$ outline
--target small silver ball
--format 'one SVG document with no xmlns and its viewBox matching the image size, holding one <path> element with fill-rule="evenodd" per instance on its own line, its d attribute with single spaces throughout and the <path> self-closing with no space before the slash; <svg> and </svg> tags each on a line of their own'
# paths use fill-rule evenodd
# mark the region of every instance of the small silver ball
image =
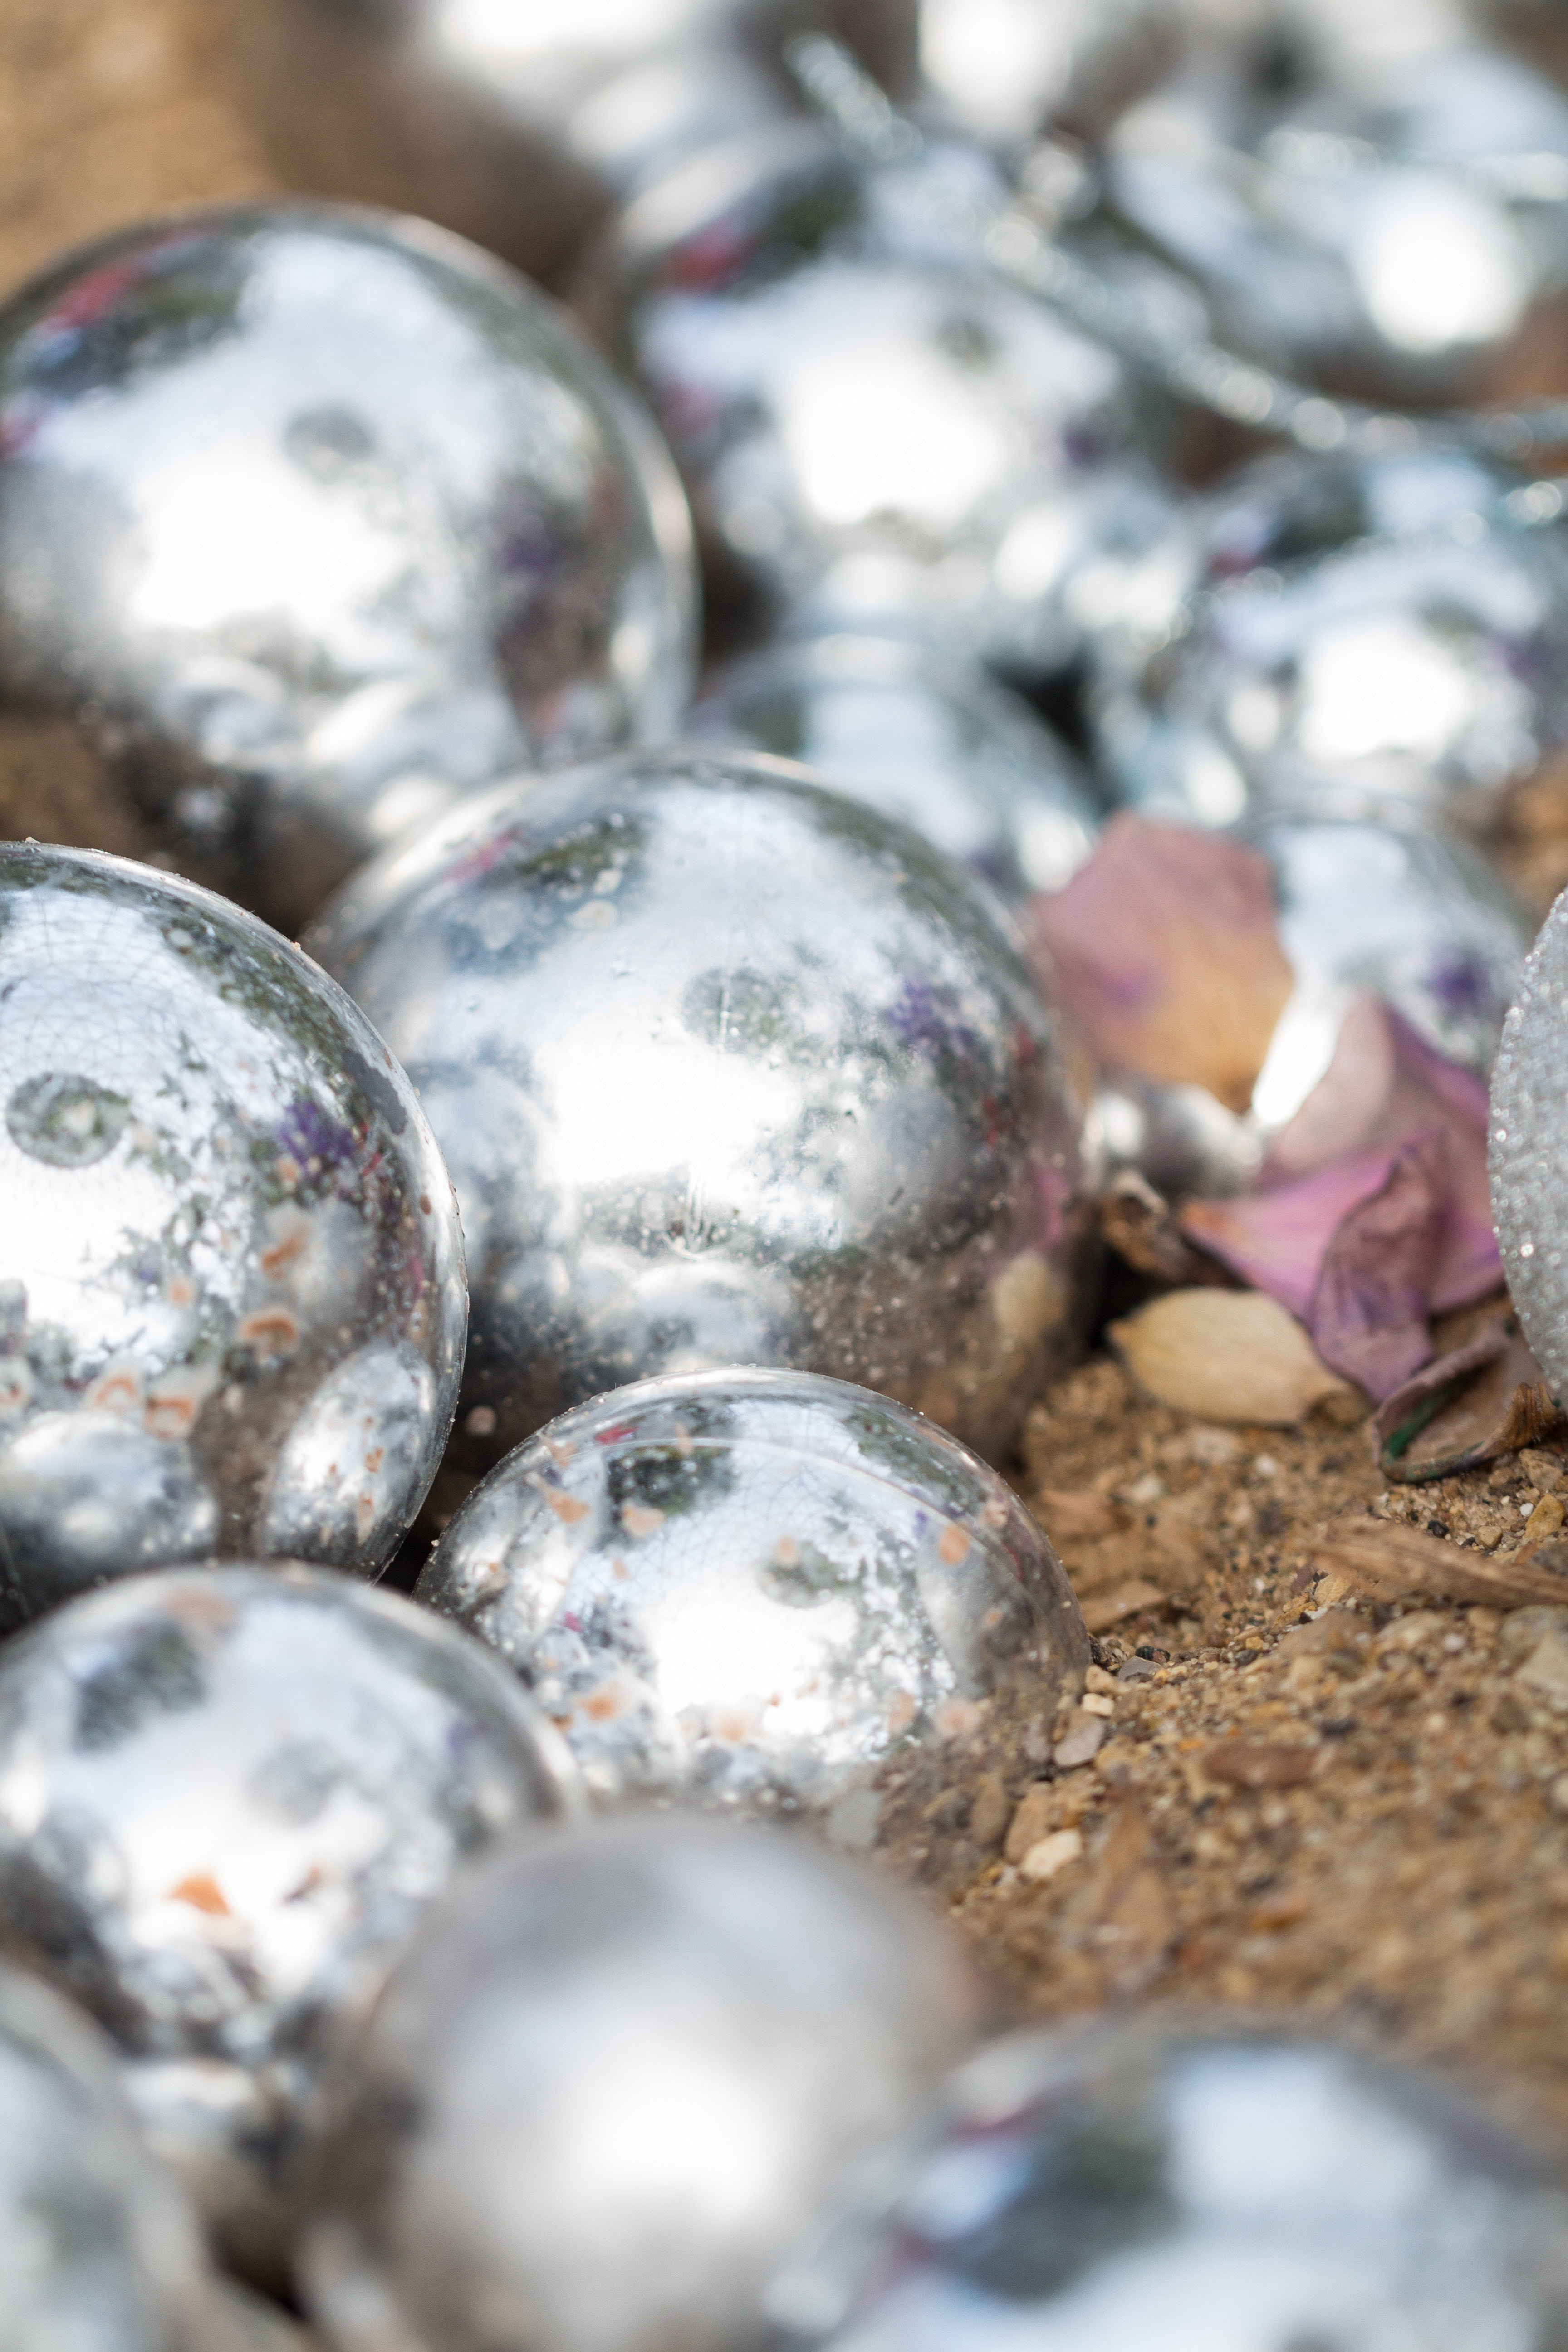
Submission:
<svg viewBox="0 0 1568 2352">
<path fill-rule="evenodd" d="M 1222 2026 L 1140 2025 L 1124 2021 L 1084 2032 L 1016 2034 L 982 2050 L 954 2081 L 950 2129 L 906 2190 L 876 2284 L 848 2325 L 830 2336 L 831 2352 L 1008 2352 L 1038 2345 L 1056 2352 L 1120 2352 L 1155 2343 L 1165 2352 L 1270 2352 L 1331 2345 L 1337 2352 L 1501 2352 L 1552 2342 L 1563 2321 L 1562 2245 L 1568 2208 L 1562 2174 L 1533 2145 L 1508 2135 L 1427 2075 L 1343 2046 Z"/>
<path fill-rule="evenodd" d="M 0 1967 L 0 2352 L 244 2352 L 219 2290 L 208 2269 L 190 2210 L 175 2184 L 148 2155 L 125 2101 L 110 2047 L 86 2018 L 35 1978 L 5 1964 Z"/>
<path fill-rule="evenodd" d="M 421 1576 L 415 1595 L 498 1650 L 565 1734 L 595 1794 L 613 1801 L 637 1790 L 743 1814 L 827 1809 L 828 1836 L 848 1847 L 875 1843 L 879 1805 L 872 1783 L 893 1755 L 966 1732 L 1002 1687 L 1025 1688 L 1032 1709 L 1049 1720 L 1080 1690 L 1089 1646 L 1077 1601 L 1051 1546 L 997 1475 L 919 1415 L 849 1384 L 795 1371 L 724 1371 L 638 1382 L 560 1417 L 489 1475 L 455 1515 Z"/>
<path fill-rule="evenodd" d="M 787 1364 L 855 1380 L 913 1404 L 988 1455 L 1005 1448 L 1047 1369 L 1072 1349 L 1085 1238 L 1078 1110 L 1022 944 L 991 894 L 895 821 L 831 793 L 784 761 L 679 748 L 612 760 L 548 783 L 529 777 L 495 788 L 357 877 L 328 911 L 314 942 L 409 1068 L 453 1172 L 467 1235 L 473 1319 L 458 1432 L 468 1461 L 484 1466 L 566 1407 L 635 1378 L 734 1363 Z"/>
<path fill-rule="evenodd" d="M 978 871 L 1016 908 L 1035 891 L 1059 887 L 1089 856 L 1099 821 L 1074 758 L 1024 702 L 979 671 L 905 639 L 837 633 L 818 639 L 772 647 L 716 672 L 686 724 L 692 738 L 794 759 L 816 771 L 826 782 L 910 824 L 938 848 Z"/>
<path fill-rule="evenodd" d="M 309 2314 L 340 2352 L 431 2352 L 479 2343 L 522 2352 L 705 2352 L 814 2336 L 861 2253 L 866 2223 L 896 2185 L 946 2068 L 968 2037 L 970 1991 L 945 1931 L 894 1890 L 805 1844 L 773 1834 L 668 1817 L 630 1820 L 531 1842 L 467 1878 L 404 1958 L 337 2074 L 300 2266 Z"/>
<path fill-rule="evenodd" d="M 0 311 L 0 689 L 16 701 L 75 716 L 89 727 L 182 866 L 293 930 L 348 871 L 416 820 L 519 761 L 668 732 L 690 689 L 693 605 L 689 527 L 679 488 L 650 424 L 551 300 L 479 250 L 420 223 L 310 204 L 228 208 L 126 232 L 58 266 Z"/>
<path fill-rule="evenodd" d="M 1568 1204 L 1564 1171 L 1568 1165 L 1568 897 L 1558 898 L 1524 966 L 1518 996 L 1507 1017 L 1491 1081 L 1489 1166 L 1492 1203 L 1506 1281 L 1528 1341 L 1555 1397 L 1568 1396 L 1568 1284 L 1563 1234 Z"/>
<path fill-rule="evenodd" d="M 651 187 L 625 213 L 579 299 L 599 335 L 646 394 L 668 437 L 691 500 L 711 600 L 752 630 L 902 627 L 1028 674 L 1066 667 L 1080 648 L 1084 625 L 1059 590 L 1087 551 L 1122 529 L 1128 467 L 1171 436 L 1171 406 L 1113 356 L 1015 284 L 976 268 L 974 247 L 923 211 L 917 183 L 950 180 L 968 164 L 940 152 L 900 171 L 858 169 L 821 133 L 794 132 L 710 152 Z"/>
<path fill-rule="evenodd" d="M 105 1577 L 206 1556 L 285 1553 L 374 1577 L 384 1568 L 418 1510 L 451 1427 L 467 1324 L 461 1234 L 450 1186 L 414 1089 L 354 1005 L 308 958 L 237 908 L 170 876 L 97 853 L 12 845 L 0 847 L 0 1175 L 8 1211 L 0 1255 L 0 1626 L 11 1626 Z"/>
<path fill-rule="evenodd" d="M 300 2128 L 327 2032 L 368 1998 L 420 1914 L 463 1863 L 522 1823 L 576 1804 L 578 1777 L 556 1734 L 490 1655 L 424 1611 L 330 1573 L 277 1566 L 174 1570 L 130 1580 L 82 1599 L 0 1650 L 0 1942 L 83 2002 L 112 2032 L 125 2055 L 125 2082 L 155 2147 L 183 2171 L 232 2261 L 267 2284 L 282 2277 L 297 2196 Z"/>
</svg>

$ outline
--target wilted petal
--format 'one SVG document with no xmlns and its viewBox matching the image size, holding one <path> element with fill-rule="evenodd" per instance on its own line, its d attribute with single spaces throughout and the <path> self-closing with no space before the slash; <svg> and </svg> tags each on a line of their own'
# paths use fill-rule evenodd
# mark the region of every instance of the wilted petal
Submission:
<svg viewBox="0 0 1568 2352">
<path fill-rule="evenodd" d="M 1433 1354 L 1428 1316 L 1434 1274 L 1444 1237 L 1448 1195 L 1447 1140 L 1440 1129 L 1426 1129 L 1398 1147 L 1379 1192 L 1348 1210 L 1329 1242 L 1307 1319 L 1323 1362 L 1352 1378 L 1379 1402 L 1398 1388 Z"/>
<path fill-rule="evenodd" d="M 1215 1201 L 1189 1202 L 1179 1211 L 1181 1232 L 1250 1284 L 1275 1297 L 1306 1321 L 1331 1240 L 1347 1213 L 1383 1191 L 1398 1151 L 1395 1147 L 1352 1154 L 1266 1192 Z"/>
<path fill-rule="evenodd" d="M 1464 1346 L 1430 1362 L 1384 1399 L 1374 1423 L 1381 1470 L 1390 1479 L 1415 1483 L 1454 1475 L 1560 1433 L 1564 1422 L 1534 1358 L 1510 1316 L 1494 1321 Z"/>
<path fill-rule="evenodd" d="M 1035 938 L 1068 1009 L 1082 1026 L 1102 1067 L 1166 1082 L 1201 1085 L 1237 1112 L 1246 1108 L 1294 978 L 1279 941 L 1270 868 L 1258 852 L 1182 825 L 1159 824 L 1124 813 L 1111 819 L 1089 859 L 1061 890 L 1035 899 Z"/>
</svg>

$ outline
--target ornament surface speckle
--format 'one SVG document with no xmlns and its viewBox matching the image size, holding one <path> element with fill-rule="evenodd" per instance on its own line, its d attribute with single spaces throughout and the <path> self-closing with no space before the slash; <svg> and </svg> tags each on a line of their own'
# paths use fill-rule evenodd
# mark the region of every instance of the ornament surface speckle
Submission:
<svg viewBox="0 0 1568 2352">
<path fill-rule="evenodd" d="M 454 1517 L 422 1574 L 415 1595 L 497 1649 L 564 1732 L 595 1793 L 612 1800 L 640 1791 L 747 1814 L 836 1807 L 908 1745 L 939 1742 L 1005 1685 L 1026 1690 L 1030 1707 L 1049 1719 L 1079 1692 L 1089 1652 L 1078 1605 L 1054 1551 L 1003 1480 L 943 1433 L 900 1406 L 843 1382 L 790 1371 L 725 1371 L 637 1383 L 562 1416 L 491 1473 Z"/>
<path fill-rule="evenodd" d="M 422 223 L 293 202 L 217 211 L 127 232 L 59 264 L 0 310 L 0 676 L 8 699 L 75 717 L 89 730 L 181 866 L 292 930 L 353 866 L 458 792 L 518 762 L 668 732 L 690 687 L 693 610 L 689 527 L 670 464 L 641 407 L 616 384 L 563 310 L 490 257 Z"/>
<path fill-rule="evenodd" d="M 1529 1343 L 1555 1397 L 1568 1396 L 1568 899 L 1558 898 L 1525 964 L 1518 997 L 1507 1018 L 1492 1078 L 1489 1163 L 1493 1212 L 1509 1289 Z"/>
<path fill-rule="evenodd" d="M 473 1317 L 458 1443 L 483 1467 L 564 1408 L 636 1378 L 734 1363 L 785 1364 L 855 1381 L 910 1402 L 989 1456 L 1007 1444 L 1044 1370 L 1077 1345 L 1078 1286 L 1086 1244 L 1078 1110 L 1022 943 L 992 893 L 898 823 L 766 758 L 677 747 L 499 786 L 357 877 L 328 910 L 311 943 L 405 1062 L 450 1166 L 464 1219 Z"/>
<path fill-rule="evenodd" d="M 434 2352 L 479 2343 L 529 2352 L 727 2352 L 740 2345 L 811 2339 L 834 2314 L 872 2217 L 898 2182 L 943 2075 L 969 2035 L 972 1995 L 946 1930 L 890 1886 L 798 1839 L 667 1816 L 626 1820 L 533 1839 L 468 1876 L 401 1962 L 334 2077 L 300 2269 L 309 2314 L 340 2352 Z"/>
<path fill-rule="evenodd" d="M 413 1088 L 353 1004 L 308 958 L 240 909 L 171 876 L 93 853 L 12 845 L 0 849 L 0 1171 L 8 1213 L 0 1248 L 0 1624 L 14 1625 L 99 1580 L 187 1559 L 279 1551 L 373 1577 L 384 1567 L 424 1499 L 452 1423 L 467 1322 L 460 1233 L 450 1186 Z"/>
<path fill-rule="evenodd" d="M 419 1915 L 463 1863 L 521 1825 L 576 1805 L 581 1782 L 557 1735 L 495 1659 L 426 1612 L 328 1572 L 234 1567 L 152 1573 L 83 1598 L 0 1651 L 0 1941 L 90 2009 L 121 2044 L 127 2087 L 155 2147 L 184 2172 L 234 2261 L 265 2281 L 277 2277 L 298 2180 L 300 2116 L 327 2033 L 371 1994 Z"/>
</svg>

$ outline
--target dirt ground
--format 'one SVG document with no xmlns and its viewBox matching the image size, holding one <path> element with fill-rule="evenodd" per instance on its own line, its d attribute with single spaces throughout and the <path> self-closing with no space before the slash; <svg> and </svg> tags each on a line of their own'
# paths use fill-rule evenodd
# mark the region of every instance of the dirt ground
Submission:
<svg viewBox="0 0 1568 2352">
<path fill-rule="evenodd" d="M 1294 1430 L 1206 1427 L 1139 1397 L 1118 1364 L 1100 1354 L 1035 1408 L 1019 1485 L 1054 1534 L 1101 1634 L 1089 1704 L 1061 1761 L 1054 1729 L 1014 1708 L 889 1789 L 885 1858 L 948 1908 L 990 1971 L 1001 2013 L 1047 2019 L 1115 2001 L 1232 2007 L 1335 2025 L 1452 2066 L 1491 2099 L 1568 2136 L 1568 1643 L 1551 1612 L 1366 1604 L 1316 1574 L 1313 1544 L 1337 1515 L 1404 1519 L 1494 1563 L 1518 1549 L 1563 1465 L 1549 1448 L 1436 1486 L 1384 1490 L 1363 1424 L 1318 1419 Z M 223 92 L 211 48 L 217 0 L 0 0 L 0 285 L 8 289 L 66 246 L 164 206 L 268 190 L 267 168 Z M 144 835 L 67 728 L 0 719 L 0 831 L 144 853 Z M 1541 908 L 1568 876 L 1568 814 L 1556 784 L 1521 802 L 1508 845 L 1512 869 Z"/>
</svg>

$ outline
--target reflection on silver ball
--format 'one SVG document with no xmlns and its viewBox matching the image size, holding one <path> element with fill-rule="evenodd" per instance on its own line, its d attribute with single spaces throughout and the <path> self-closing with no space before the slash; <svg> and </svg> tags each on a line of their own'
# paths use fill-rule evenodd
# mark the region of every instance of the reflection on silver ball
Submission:
<svg viewBox="0 0 1568 2352">
<path fill-rule="evenodd" d="M 126 2053 L 125 2081 L 155 2147 L 184 2173 L 233 2260 L 267 2282 L 281 2274 L 298 2178 L 300 2121 L 328 2032 L 370 1996 L 420 1913 L 463 1862 L 523 1823 L 576 1803 L 577 1774 L 553 1730 L 489 1654 L 411 1603 L 323 1572 L 278 1567 L 173 1570 L 135 1579 L 85 1598 L 0 1650 L 0 1941 L 92 2010 Z"/>
<path fill-rule="evenodd" d="M 215 2281 L 210 2277 L 192 2216 L 176 2186 L 148 2156 L 125 2102 L 110 2050 L 88 2020 L 34 1977 L 0 1965 L 0 2350 L 2 2352 L 244 2352 Z"/>
<path fill-rule="evenodd" d="M 825 781 L 911 824 L 939 849 L 975 868 L 1016 907 L 1034 891 L 1059 887 L 1089 856 L 1099 822 L 1072 756 L 1022 700 L 970 667 L 904 639 L 834 634 L 813 641 L 775 646 L 716 673 L 686 725 L 694 738 L 795 759 L 817 771 Z"/>
<path fill-rule="evenodd" d="M 840 1844 L 871 1844 L 877 1831 L 876 1774 L 895 1752 L 967 1731 L 1000 1686 L 1026 1685 L 1031 1706 L 1048 1720 L 1080 1689 L 1089 1645 L 1077 1602 L 1051 1546 L 1001 1478 L 928 1422 L 864 1390 L 816 1375 L 727 1370 L 637 1383 L 562 1416 L 491 1473 L 457 1513 L 421 1576 L 415 1595 L 498 1650 L 563 1728 L 595 1793 L 613 1800 L 637 1789 L 745 1813 L 831 1807 L 827 1832 Z"/>
<path fill-rule="evenodd" d="M 397 5 L 342 5 L 342 0 L 226 0 L 234 92 L 286 183 L 415 212 L 464 233 L 539 277 L 558 272 L 616 199 L 660 165 L 711 142 L 759 131 L 799 102 L 780 58 L 789 34 L 810 26 L 848 42 L 886 86 L 901 92 L 913 82 L 916 0 L 397 0 Z"/>
<path fill-rule="evenodd" d="M 11 845 L 0 849 L 0 1182 L 7 1208 L 0 1260 L 0 1626 L 11 1626 L 105 1577 L 204 1556 L 285 1553 L 374 1577 L 387 1562 L 424 1500 L 452 1423 L 467 1324 L 461 1237 L 450 1185 L 413 1088 L 353 1003 L 307 959 L 238 908 L 167 875 L 98 854 Z"/>
<path fill-rule="evenodd" d="M 1130 2026 L 1124 2021 L 1084 2033 L 1014 2035 L 984 2050 L 955 2078 L 951 2130 L 906 2191 L 878 2286 L 831 2343 L 832 2352 L 1007 2352 L 1047 2343 L 1053 2352 L 1278 2352 L 1320 2346 L 1340 2352 L 1520 2352 L 1557 2340 L 1566 2315 L 1561 2251 L 1568 2210 L 1561 2176 L 1531 2144 L 1511 2139 L 1425 2075 L 1333 2044 L 1219 2028 Z"/>
<path fill-rule="evenodd" d="M 1485 823 L 1507 785 L 1531 773 L 1568 739 L 1568 532 L 1555 489 L 1529 490 L 1503 467 L 1441 450 L 1265 467 L 1230 483 L 1148 560 L 1142 632 L 1124 630 L 1096 651 L 1100 675 L 1089 710 L 1099 758 L 1122 798 L 1148 811 L 1215 824 L 1231 821 L 1250 800 L 1294 803 L 1320 814 L 1401 805 Z M 1167 589 L 1163 614 L 1150 584 L 1157 574 Z"/>
<path fill-rule="evenodd" d="M 1554 1396 L 1568 1397 L 1568 1276 L 1564 1265 L 1563 1229 L 1568 1195 L 1568 897 L 1558 898 L 1526 963 L 1517 998 L 1507 1018 L 1492 1078 L 1489 1167 L 1493 1211 L 1508 1286 L 1527 1338 Z"/>
<path fill-rule="evenodd" d="M 692 609 L 689 528 L 678 485 L 648 422 L 550 300 L 478 250 L 419 224 L 302 204 L 217 211 L 128 232 L 60 265 L 0 311 L 0 687 L 11 699 L 76 716 L 90 728 L 182 866 L 292 929 L 351 867 L 461 790 L 518 761 L 668 731 L 689 690 Z"/>
<path fill-rule="evenodd" d="M 626 211 L 581 299 L 597 331 L 647 394 L 667 435 L 690 496 L 711 593 L 763 628 L 916 628 L 952 648 L 1034 673 L 1066 665 L 1079 650 L 1084 628 L 1060 591 L 1083 552 L 1108 536 L 1128 495 L 1127 466 L 1171 432 L 1168 403 L 1131 377 L 1121 362 L 1012 283 L 975 269 L 973 251 L 927 217 L 908 181 L 960 169 L 942 150 L 900 172 L 859 170 L 818 135 L 714 150 L 654 185 Z"/>
<path fill-rule="evenodd" d="M 784 761 L 679 748 L 495 787 L 357 877 L 328 913 L 313 944 L 405 1060 L 446 1154 L 465 1219 L 473 1318 L 460 1426 L 470 1460 L 485 1465 L 566 1407 L 636 1377 L 736 1363 L 787 1364 L 855 1380 L 914 1404 L 989 1455 L 1007 1445 L 1044 1372 L 1074 1345 L 1082 1231 L 1077 1108 L 1065 1089 L 1052 1024 L 997 901 L 903 825 L 826 790 Z"/>
<path fill-rule="evenodd" d="M 869 2219 L 898 2183 L 943 2074 L 967 2035 L 970 1991 L 946 1933 L 900 1895 L 801 1842 L 669 1817 L 632 1820 L 531 1842 L 467 1878 L 400 1963 L 336 2077 L 300 2266 L 308 2309 L 341 2352 L 428 2352 L 483 2344 L 518 2352 L 713 2352 L 807 2336 L 834 2315 Z"/>
<path fill-rule="evenodd" d="M 1102 135 L 1124 107 L 1175 62 L 1189 29 L 1169 0 L 920 0 L 921 61 L 923 79 L 943 119 L 983 141 L 1006 145 L 1031 139 L 1050 123 L 1084 139 Z"/>
</svg>

